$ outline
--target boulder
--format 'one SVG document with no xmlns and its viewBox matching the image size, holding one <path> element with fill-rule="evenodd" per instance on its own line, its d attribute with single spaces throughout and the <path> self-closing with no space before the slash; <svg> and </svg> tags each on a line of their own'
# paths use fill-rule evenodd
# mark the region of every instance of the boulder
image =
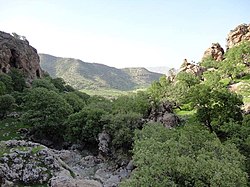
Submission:
<svg viewBox="0 0 250 187">
<path fill-rule="evenodd" d="M 186 60 L 188 59 L 184 59 L 184 61 L 179 70 L 179 72 L 185 72 L 190 73 L 196 76 L 201 76 L 206 69 L 205 68 L 198 65 L 199 64 L 190 63 Z"/>
<path fill-rule="evenodd" d="M 229 49 L 239 44 L 240 42 L 245 41 L 250 41 L 250 24 L 243 24 L 239 25 L 234 29 L 229 32 L 227 39 L 227 49 Z"/>
<path fill-rule="evenodd" d="M 0 72 L 7 73 L 9 72 L 11 68 L 16 68 L 21 70 L 24 74 L 28 83 L 32 82 L 34 79 L 42 77 L 43 73 L 39 63 L 39 57 L 36 49 L 29 45 L 29 43 L 25 38 L 13 33 L 13 36 L 7 33 L 3 32 L 0 31 Z"/>
<path fill-rule="evenodd" d="M 104 156 L 105 156 L 109 155 L 110 151 L 109 144 L 111 140 L 110 135 L 106 132 L 104 131 L 98 134 L 98 139 L 99 143 L 98 145 L 99 153 Z"/>
<path fill-rule="evenodd" d="M 150 113 L 148 121 L 149 120 L 151 122 L 158 122 L 162 123 L 165 127 L 170 128 L 178 126 L 180 122 L 180 120 L 177 115 L 176 116 L 173 112 L 173 107 L 172 103 L 167 101 L 167 102 L 162 103 L 157 107 L 152 109 Z"/>
<path fill-rule="evenodd" d="M 211 58 L 216 61 L 222 61 L 224 58 L 224 50 L 220 45 L 219 43 L 212 43 L 212 46 L 207 49 L 204 53 L 202 60 L 203 60 L 207 58 Z"/>
</svg>

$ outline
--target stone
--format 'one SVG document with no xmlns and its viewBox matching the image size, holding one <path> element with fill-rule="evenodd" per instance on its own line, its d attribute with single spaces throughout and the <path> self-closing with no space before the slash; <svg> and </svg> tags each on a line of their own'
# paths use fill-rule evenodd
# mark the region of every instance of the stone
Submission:
<svg viewBox="0 0 250 187">
<path fill-rule="evenodd" d="M 179 70 L 179 72 L 185 72 L 190 73 L 196 76 L 200 77 L 206 69 L 205 68 L 198 65 L 199 64 L 190 63 L 186 60 L 188 59 L 184 59 L 184 61 Z"/>
<path fill-rule="evenodd" d="M 157 108 L 153 108 L 150 113 L 148 119 L 148 121 L 153 122 L 157 122 L 162 123 L 165 127 L 170 128 L 178 126 L 180 122 L 180 120 L 173 112 L 173 104 L 167 101 L 168 102 L 161 103 Z"/>
<path fill-rule="evenodd" d="M 40 78 L 43 76 L 43 72 L 40 66 L 40 62 L 39 57 L 37 53 L 37 50 L 31 46 L 29 44 L 25 38 L 25 40 L 21 37 L 15 37 L 7 33 L 3 32 L 0 31 L 0 72 L 7 73 L 9 72 L 11 68 L 15 68 L 19 69 L 23 72 L 26 77 L 26 82 L 31 83 L 33 79 Z"/>
<path fill-rule="evenodd" d="M 131 159 L 126 167 L 127 170 L 133 170 L 135 166 L 134 167 L 133 160 L 132 161 Z"/>
<path fill-rule="evenodd" d="M 109 134 L 106 132 L 104 131 L 98 134 L 98 140 L 99 142 L 98 147 L 100 154 L 105 156 L 109 155 L 110 152 L 109 145 L 111 139 Z"/>
<path fill-rule="evenodd" d="M 224 50 L 219 43 L 212 43 L 212 46 L 207 49 L 204 53 L 202 60 L 209 58 L 210 58 L 216 61 L 222 61 L 224 58 Z"/>
<path fill-rule="evenodd" d="M 117 187 L 121 180 L 121 177 L 118 175 L 114 175 L 112 176 L 104 183 L 104 187 Z"/>
<path fill-rule="evenodd" d="M 107 171 L 104 169 L 101 169 L 97 170 L 94 177 L 102 182 L 104 182 L 111 177 L 112 173 L 108 171 Z"/>
<path fill-rule="evenodd" d="M 227 39 L 227 49 L 229 49 L 237 45 L 243 41 L 250 41 L 250 24 L 242 24 L 240 25 L 239 25 L 234 29 L 229 32 Z"/>
</svg>

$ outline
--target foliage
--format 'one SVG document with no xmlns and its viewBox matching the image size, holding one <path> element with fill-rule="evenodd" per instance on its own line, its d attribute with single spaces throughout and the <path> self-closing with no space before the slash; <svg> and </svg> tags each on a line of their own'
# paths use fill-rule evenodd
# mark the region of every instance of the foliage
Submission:
<svg viewBox="0 0 250 187">
<path fill-rule="evenodd" d="M 140 123 L 141 115 L 137 113 L 132 112 L 128 112 L 126 113 L 119 113 L 115 115 L 110 114 L 103 117 L 103 120 L 105 123 L 104 129 L 111 135 L 112 139 L 112 146 L 116 149 L 122 149 L 127 150 L 131 149 L 131 148 L 133 141 L 134 133 L 135 129 L 141 128 L 142 124 Z"/>
<path fill-rule="evenodd" d="M 24 109 L 25 113 L 23 115 L 23 120 L 25 124 L 32 126 L 34 130 L 39 129 L 38 134 L 39 132 L 43 133 L 49 137 L 53 137 L 55 134 L 62 135 L 63 131 L 62 125 L 67 118 L 72 112 L 72 108 L 66 101 L 63 97 L 56 93 L 45 88 L 35 88 L 30 90 L 30 92 L 25 96 Z"/>
<path fill-rule="evenodd" d="M 21 72 L 21 70 L 14 68 L 12 68 L 10 72 L 8 74 L 11 78 L 13 82 L 13 90 L 15 91 L 19 91 L 19 92 L 23 91 L 23 90 L 26 86 L 26 84 L 23 72 Z"/>
<path fill-rule="evenodd" d="M 2 95 L 6 94 L 7 90 L 6 92 L 6 87 L 4 83 L 1 81 L 0 82 L 0 95 Z"/>
<path fill-rule="evenodd" d="M 78 95 L 73 92 L 67 92 L 69 93 L 65 93 L 64 92 L 63 97 L 68 103 L 69 104 L 70 104 L 73 109 L 74 113 L 77 112 L 79 112 L 85 105 L 85 101 L 78 96 Z"/>
<path fill-rule="evenodd" d="M 10 95 L 9 94 L 5 94 L 5 95 L 0 96 L 0 119 L 4 119 L 2 118 L 6 117 L 7 114 L 13 110 L 15 102 L 15 99 Z"/>
<path fill-rule="evenodd" d="M 215 135 L 197 126 L 186 126 L 182 128 L 174 129 L 166 129 L 161 125 L 155 124 L 151 124 L 138 131 L 135 138 L 135 145 L 133 151 L 134 154 L 133 159 L 137 168 L 133 172 L 131 177 L 127 181 L 123 182 L 121 186 L 131 186 L 155 186 L 159 187 L 172 186 L 209 186 L 213 187 L 220 186 L 247 186 L 247 179 L 246 174 L 244 171 L 244 157 L 239 153 L 234 144 L 227 144 L 223 145 Z"/>
<path fill-rule="evenodd" d="M 40 88 L 45 88 L 52 91 L 58 92 L 58 89 L 53 85 L 55 84 L 52 84 L 50 79 L 49 78 L 46 78 L 42 79 L 37 79 L 32 82 L 32 87 L 35 88 L 42 87 Z"/>
<path fill-rule="evenodd" d="M 224 141 L 225 141 L 231 144 L 235 144 L 239 150 L 246 158 L 246 166 L 248 174 L 249 176 L 250 174 L 250 156 L 249 158 L 250 152 L 250 115 L 245 115 L 242 123 L 236 123 L 232 121 L 223 124 L 220 129 L 221 133 L 225 134 L 224 135 Z"/>
<path fill-rule="evenodd" d="M 229 76 L 231 79 L 235 79 L 239 73 L 241 73 L 245 71 L 246 69 L 245 65 L 249 63 L 250 55 L 250 42 L 243 42 L 239 45 L 235 46 L 227 51 L 226 55 L 226 59 L 222 61 L 219 69 L 225 74 Z"/>
<path fill-rule="evenodd" d="M 176 80 L 182 82 L 182 83 L 187 85 L 188 88 L 197 84 L 200 82 L 199 78 L 191 73 L 183 72 L 179 72 L 176 77 Z"/>
<path fill-rule="evenodd" d="M 147 117 L 151 106 L 150 105 L 150 101 L 149 96 L 147 93 L 143 92 L 138 92 L 135 94 L 125 96 L 121 96 L 117 98 L 117 99 L 113 101 L 113 111 L 114 113 L 118 112 L 122 112 L 124 113 L 129 112 L 133 112 L 141 114 L 145 117 Z"/>
<path fill-rule="evenodd" d="M 97 139 L 98 134 L 102 131 L 103 127 L 103 124 L 101 119 L 104 114 L 106 114 L 106 113 L 103 109 L 95 108 L 83 108 L 80 112 L 70 115 L 67 121 L 66 122 L 66 130 L 65 139 L 73 143 L 84 143 L 88 142 L 91 143 L 95 143 Z"/>
<path fill-rule="evenodd" d="M 215 61 L 212 57 L 208 57 L 204 59 L 203 59 L 201 63 L 199 64 L 202 66 L 206 68 L 216 68 L 217 69 L 219 65 L 220 62 Z"/>
<path fill-rule="evenodd" d="M 11 93 L 13 90 L 13 83 L 12 78 L 8 75 L 4 73 L 0 73 L 0 80 L 3 84 L 4 83 L 6 90 L 7 93 Z"/>
<path fill-rule="evenodd" d="M 203 123 L 207 127 L 208 127 L 211 132 L 215 130 L 216 131 L 218 127 L 225 122 L 228 122 L 230 119 L 236 121 L 242 121 L 241 105 L 243 104 L 241 97 L 234 93 L 231 93 L 228 89 L 224 88 L 213 88 L 203 84 L 199 84 L 192 88 L 190 92 L 189 98 L 189 102 L 191 102 L 192 106 L 197 110 L 196 115 L 198 121 Z"/>
</svg>

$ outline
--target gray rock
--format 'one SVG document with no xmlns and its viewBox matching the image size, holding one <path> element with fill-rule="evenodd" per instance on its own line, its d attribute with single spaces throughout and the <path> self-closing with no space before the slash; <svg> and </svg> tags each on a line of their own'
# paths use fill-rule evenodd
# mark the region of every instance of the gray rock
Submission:
<svg viewBox="0 0 250 187">
<path fill-rule="evenodd" d="M 132 160 L 131 159 L 126 167 L 127 170 L 133 170 L 134 169 L 134 165 Z"/>
<path fill-rule="evenodd" d="M 117 187 L 121 180 L 121 177 L 118 175 L 113 175 L 104 183 L 104 187 Z"/>
</svg>

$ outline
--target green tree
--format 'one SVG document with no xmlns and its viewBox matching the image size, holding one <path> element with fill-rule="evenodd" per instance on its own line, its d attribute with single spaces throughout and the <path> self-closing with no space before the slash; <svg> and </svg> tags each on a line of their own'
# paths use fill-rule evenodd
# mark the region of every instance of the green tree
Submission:
<svg viewBox="0 0 250 187">
<path fill-rule="evenodd" d="M 172 186 L 198 186 L 196 187 L 205 186 L 215 187 L 219 186 L 223 187 L 234 186 L 247 186 L 247 177 L 244 171 L 244 157 L 238 151 L 234 144 L 222 144 L 215 134 L 209 132 L 197 126 L 187 126 L 175 129 L 167 129 L 159 124 L 151 124 L 144 127 L 142 131 L 137 131 L 135 139 L 135 143 L 133 151 L 134 154 L 133 159 L 136 169 L 132 172 L 132 176 L 126 181 L 121 184 L 122 187 L 153 186 L 161 187 Z"/>
<path fill-rule="evenodd" d="M 6 87 L 4 83 L 1 81 L 0 82 L 0 95 L 2 95 L 6 94 L 7 90 L 6 92 Z"/>
<path fill-rule="evenodd" d="M 35 134 L 40 132 L 45 135 L 49 138 L 53 138 L 53 136 L 58 135 L 62 135 L 64 129 L 63 124 L 66 120 L 69 115 L 73 112 L 72 108 L 61 95 L 53 91 L 51 91 L 45 88 L 34 88 L 25 96 L 24 101 L 24 110 L 25 112 L 22 117 L 25 124 L 29 125 L 33 127 Z"/>
<path fill-rule="evenodd" d="M 64 93 L 63 96 L 64 99 L 70 104 L 73 109 L 74 113 L 77 112 L 79 112 L 85 105 L 84 99 L 83 101 L 78 95 L 73 92 L 67 92 L 69 93 Z"/>
<path fill-rule="evenodd" d="M 213 88 L 203 84 L 199 84 L 194 87 L 190 90 L 189 99 L 188 101 L 192 103 L 190 104 L 197 110 L 196 115 L 198 121 L 203 123 L 207 127 L 208 127 L 211 132 L 218 129 L 220 125 L 224 123 L 229 121 L 230 119 L 234 121 L 242 121 L 242 114 L 241 107 L 243 103 L 242 98 L 235 93 L 230 92 L 227 88 Z"/>
<path fill-rule="evenodd" d="M 66 130 L 65 139 L 73 143 L 96 143 L 97 138 L 98 134 L 103 130 L 102 116 L 107 113 L 102 109 L 96 108 L 85 108 L 80 111 L 80 112 L 70 115 L 67 121 L 66 122 Z"/>
<path fill-rule="evenodd" d="M 22 73 L 19 69 L 13 68 L 12 68 L 10 72 L 8 74 L 11 78 L 13 82 L 13 90 L 16 91 L 22 92 L 23 90 L 26 86 L 26 84 L 23 72 Z"/>
<path fill-rule="evenodd" d="M 179 72 L 176 77 L 176 80 L 181 82 L 187 85 L 188 88 L 197 84 L 200 82 L 199 78 L 191 73 L 183 72 Z"/>
<path fill-rule="evenodd" d="M 116 149 L 122 149 L 126 151 L 130 150 L 133 142 L 134 133 L 135 129 L 142 128 L 142 124 L 139 120 L 143 117 L 140 114 L 132 112 L 129 112 L 125 113 L 119 113 L 115 115 L 110 114 L 103 117 L 103 120 L 105 123 L 104 129 L 111 135 L 112 139 L 112 146 Z"/>
<path fill-rule="evenodd" d="M 150 107 L 150 102 L 149 95 L 145 92 L 138 92 L 135 94 L 123 96 L 118 97 L 117 99 L 113 101 L 113 112 L 122 112 L 124 113 L 129 112 L 133 112 L 141 114 L 145 117 L 147 117 L 149 112 Z"/>
<path fill-rule="evenodd" d="M 5 95 L 1 95 L 0 98 L 0 119 L 4 119 L 2 118 L 6 117 L 7 114 L 12 111 L 15 105 L 13 104 L 15 104 L 15 100 L 11 95 L 7 94 Z"/>
<path fill-rule="evenodd" d="M 52 91 L 58 92 L 58 89 L 53 85 L 55 84 L 52 84 L 50 79 L 48 78 L 45 78 L 41 79 L 35 79 L 32 83 L 32 87 L 35 88 L 42 87 L 40 88 L 45 88 Z"/>
<path fill-rule="evenodd" d="M 13 83 L 12 79 L 9 75 L 2 73 L 0 73 L 0 81 L 4 83 L 6 90 L 7 93 L 11 93 L 13 90 Z"/>
<path fill-rule="evenodd" d="M 221 62 L 220 69 L 221 71 L 232 79 L 236 78 L 236 76 L 240 73 L 244 72 L 246 69 L 246 64 L 249 63 L 250 49 L 250 42 L 242 42 L 241 44 L 234 47 L 228 50 L 225 56 L 226 56 L 226 59 Z"/>
<path fill-rule="evenodd" d="M 216 68 L 217 69 L 219 65 L 220 62 L 215 61 L 212 57 L 208 57 L 208 58 L 203 59 L 201 63 L 199 64 L 202 66 L 206 68 Z"/>
</svg>

